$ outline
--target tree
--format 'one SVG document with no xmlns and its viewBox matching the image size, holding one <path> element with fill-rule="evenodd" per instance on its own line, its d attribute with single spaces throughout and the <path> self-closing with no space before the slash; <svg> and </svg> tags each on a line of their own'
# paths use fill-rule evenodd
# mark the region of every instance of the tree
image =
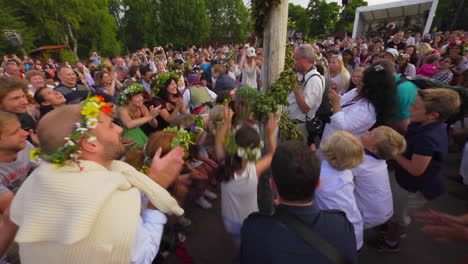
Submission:
<svg viewBox="0 0 468 264">
<path fill-rule="evenodd" d="M 368 5 L 367 1 L 363 0 L 349 0 L 347 5 L 343 8 L 342 9 L 338 23 L 337 22 L 335 31 L 352 30 L 354 23 L 356 9 L 359 7 Z"/>
<path fill-rule="evenodd" d="M 240 43 L 245 41 L 248 36 L 249 26 L 249 12 L 242 0 L 206 0 L 211 26 L 210 35 L 210 41 L 217 41 L 224 42 L 229 40 L 235 43 Z"/>
<path fill-rule="evenodd" d="M 205 0 L 160 0 L 160 24 L 161 40 L 164 44 L 171 41 L 176 47 L 185 47 L 194 44 L 202 44 L 208 37 L 210 30 L 210 25 Z"/>
<path fill-rule="evenodd" d="M 340 7 L 336 2 L 327 3 L 325 0 L 310 0 L 308 6 L 306 10 L 306 17 L 311 20 L 309 25 L 310 31 L 309 36 L 316 37 L 323 34 L 327 34 L 333 31 L 338 20 L 339 19 Z"/>
<path fill-rule="evenodd" d="M 443 31 L 454 30 L 459 29 L 468 30 L 468 19 L 466 19 L 468 12 L 468 4 L 463 0 L 447 0 L 443 1 L 439 1 L 436 12 L 432 27 L 437 26 L 439 30 L 445 30 Z"/>
<path fill-rule="evenodd" d="M 159 1 L 155 0 L 111 0 L 115 1 L 112 5 L 112 10 L 115 20 L 120 22 L 119 38 L 123 40 L 128 50 L 133 51 L 147 46 L 155 45 L 161 41 L 160 30 L 159 26 L 160 22 Z"/>
<path fill-rule="evenodd" d="M 11 8 L 3 7 L 0 10 L 0 29 L 5 30 L 16 30 L 18 34 L 20 34 L 22 38 L 23 42 L 23 48 L 27 50 L 34 48 L 33 40 L 30 28 L 23 22 L 21 17 L 17 17 L 12 15 L 13 11 Z M 2 35 L 0 38 L 0 54 L 18 53 L 22 52 L 21 48 L 12 46 L 6 36 Z"/>
<path fill-rule="evenodd" d="M 90 0 L 86 1 L 76 0 L 48 1 L 8 0 L 0 0 L 0 5 L 4 8 L 10 8 L 12 16 L 21 17 L 21 19 L 28 27 L 28 33 L 31 36 L 23 36 L 27 38 L 30 37 L 35 39 L 34 44 L 35 46 L 59 44 L 68 44 L 77 58 L 79 54 L 87 58 L 90 49 L 95 49 L 103 52 L 103 55 L 108 55 L 115 54 L 120 52 L 120 43 L 116 38 L 117 27 L 114 20 L 108 10 L 108 0 Z"/>
<path fill-rule="evenodd" d="M 311 23 L 310 19 L 306 14 L 306 9 L 302 6 L 289 3 L 288 17 L 290 21 L 294 23 L 295 27 L 294 29 L 298 32 L 302 32 L 303 33 L 303 37 L 304 39 L 308 38 L 310 30 L 310 23 Z"/>
</svg>

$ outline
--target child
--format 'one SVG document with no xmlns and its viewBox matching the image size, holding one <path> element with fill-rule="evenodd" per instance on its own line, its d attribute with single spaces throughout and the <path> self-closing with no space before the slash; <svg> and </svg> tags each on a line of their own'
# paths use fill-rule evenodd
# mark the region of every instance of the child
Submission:
<svg viewBox="0 0 468 264">
<path fill-rule="evenodd" d="M 422 207 L 428 201 L 436 198 L 444 192 L 444 182 L 441 173 L 448 151 L 448 139 L 446 127 L 444 123 L 451 115 L 458 112 L 460 105 L 460 97 L 454 90 L 438 88 L 418 90 L 418 95 L 409 111 L 411 115 L 411 123 L 405 136 L 407 147 L 405 153 L 394 158 L 397 163 L 394 180 L 391 176 L 391 185 L 394 202 L 394 214 L 388 226 L 388 232 L 379 245 L 379 252 L 399 252 L 399 238 L 411 221 L 408 215 L 408 211 Z"/>
<path fill-rule="evenodd" d="M 213 177 L 214 169 L 217 168 L 217 163 L 213 160 L 209 158 L 207 151 L 204 145 L 206 139 L 206 135 L 205 131 L 207 127 L 202 116 L 198 116 L 190 114 L 185 114 L 177 117 L 171 122 L 171 126 L 180 128 L 191 131 L 188 133 L 196 133 L 194 143 L 190 147 L 190 158 L 189 162 L 191 167 L 195 170 L 195 179 L 196 195 L 195 203 L 204 209 L 208 209 L 212 208 L 212 204 L 204 197 L 214 200 L 217 199 L 217 195 L 208 189 L 208 183 Z"/>
<path fill-rule="evenodd" d="M 355 188 L 354 193 L 357 205 L 363 219 L 363 226 L 365 230 L 385 223 L 393 214 L 393 203 L 386 160 L 392 159 L 397 155 L 402 153 L 406 147 L 406 142 L 403 136 L 391 128 L 386 126 L 380 126 L 370 131 L 366 132 L 360 137 L 366 154 L 364 162 L 357 167 L 351 170 L 354 177 Z"/>
<path fill-rule="evenodd" d="M 275 118 L 270 118 L 265 129 L 269 148 L 268 152 L 265 156 L 261 157 L 261 152 L 262 146 L 259 132 L 253 127 L 245 124 L 235 131 L 229 136 L 230 127 L 232 122 L 232 113 L 226 102 L 224 110 L 224 122 L 215 136 L 215 149 L 217 158 L 220 163 L 219 180 L 221 183 L 221 199 L 222 214 L 226 231 L 230 233 L 234 241 L 240 245 L 240 231 L 244 220 L 250 214 L 258 211 L 257 198 L 257 193 L 258 177 L 270 167 L 271 161 L 276 148 L 276 143 L 274 137 L 274 133 L 277 127 Z"/>
<path fill-rule="evenodd" d="M 438 80 L 447 84 L 449 84 L 453 77 L 453 72 L 452 74 L 451 68 L 455 66 L 452 60 L 449 56 L 447 56 L 439 61 L 439 71 L 430 78 L 432 78 Z"/>
<path fill-rule="evenodd" d="M 321 143 L 320 150 L 323 158 L 321 170 L 321 181 L 316 193 L 315 201 L 318 207 L 323 210 L 330 209 L 334 209 L 344 211 L 348 219 L 353 225 L 356 238 L 357 247 L 358 251 L 363 245 L 363 221 L 355 200 L 354 193 L 354 189 L 353 176 L 351 170 L 364 161 L 364 150 L 361 141 L 350 133 L 342 130 L 338 130 Z"/>
<path fill-rule="evenodd" d="M 439 68 L 439 61 L 440 55 L 438 54 L 433 54 L 428 56 L 427 56 L 425 60 L 423 65 L 421 65 L 417 72 L 416 76 L 430 77 L 437 73 L 439 71 L 438 66 Z"/>
</svg>

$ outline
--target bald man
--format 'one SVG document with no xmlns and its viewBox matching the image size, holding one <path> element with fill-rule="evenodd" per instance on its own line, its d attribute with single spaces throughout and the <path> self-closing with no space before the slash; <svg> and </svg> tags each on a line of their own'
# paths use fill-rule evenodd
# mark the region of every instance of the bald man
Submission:
<svg viewBox="0 0 468 264">
<path fill-rule="evenodd" d="M 114 124 L 112 118 L 106 114 L 99 112 L 97 126 L 91 129 L 77 142 L 79 149 L 77 162 L 67 161 L 63 166 L 43 161 L 23 184 L 18 191 L 11 205 L 11 219 L 19 228 L 15 240 L 19 243 L 21 263 L 25 264 L 32 263 L 151 263 L 157 254 L 166 218 L 163 213 L 180 215 L 184 212 L 165 189 L 174 181 L 182 166 L 184 153 L 181 148 L 176 148 L 161 159 L 159 150 L 155 155 L 148 176 L 142 174 L 126 163 L 116 160 L 122 155 L 123 147 L 120 140 L 122 128 Z M 83 121 L 84 117 L 81 113 L 82 105 L 68 105 L 51 111 L 41 121 L 38 128 L 38 134 L 41 139 L 40 147 L 43 153 L 50 155 L 60 153 L 56 151 L 67 143 L 66 137 L 69 137 L 76 128 L 76 123 Z M 145 195 L 150 202 L 141 214 L 141 194 Z"/>
</svg>

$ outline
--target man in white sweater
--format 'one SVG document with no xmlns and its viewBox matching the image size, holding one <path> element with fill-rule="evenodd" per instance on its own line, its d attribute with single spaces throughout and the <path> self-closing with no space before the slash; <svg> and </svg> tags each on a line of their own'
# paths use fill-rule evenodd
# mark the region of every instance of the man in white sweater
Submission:
<svg viewBox="0 0 468 264">
<path fill-rule="evenodd" d="M 43 161 L 23 184 L 17 193 L 11 205 L 11 218 L 19 227 L 15 240 L 20 244 L 20 257 L 23 264 L 36 263 L 151 263 L 158 250 L 166 217 L 163 213 L 171 213 L 180 215 L 184 212 L 165 189 L 174 181 L 182 166 L 184 153 L 181 148 L 176 148 L 161 159 L 159 150 L 155 155 L 147 177 L 126 163 L 118 161 L 124 149 L 120 141 L 122 128 L 114 124 L 112 119 L 108 114 L 111 110 L 99 96 L 87 100 L 81 105 L 64 106 L 52 111 L 42 119 L 38 128 L 38 133 L 41 140 L 40 153 L 36 153 Z M 149 205 L 141 210 L 141 193 L 149 199 Z"/>
</svg>

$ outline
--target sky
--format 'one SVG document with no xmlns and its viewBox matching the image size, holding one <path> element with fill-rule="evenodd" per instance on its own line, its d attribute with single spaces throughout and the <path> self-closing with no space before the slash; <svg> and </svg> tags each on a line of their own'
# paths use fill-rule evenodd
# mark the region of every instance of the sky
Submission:
<svg viewBox="0 0 468 264">
<path fill-rule="evenodd" d="M 371 5 L 382 4 L 392 2 L 403 1 L 401 0 L 365 0 L 367 1 L 369 6 Z M 289 3 L 291 3 L 303 6 L 303 7 L 307 7 L 309 0 L 289 0 Z M 327 0 L 327 2 L 337 2 L 341 4 L 341 0 Z M 243 0 L 246 5 L 249 5 L 250 0 Z"/>
</svg>

